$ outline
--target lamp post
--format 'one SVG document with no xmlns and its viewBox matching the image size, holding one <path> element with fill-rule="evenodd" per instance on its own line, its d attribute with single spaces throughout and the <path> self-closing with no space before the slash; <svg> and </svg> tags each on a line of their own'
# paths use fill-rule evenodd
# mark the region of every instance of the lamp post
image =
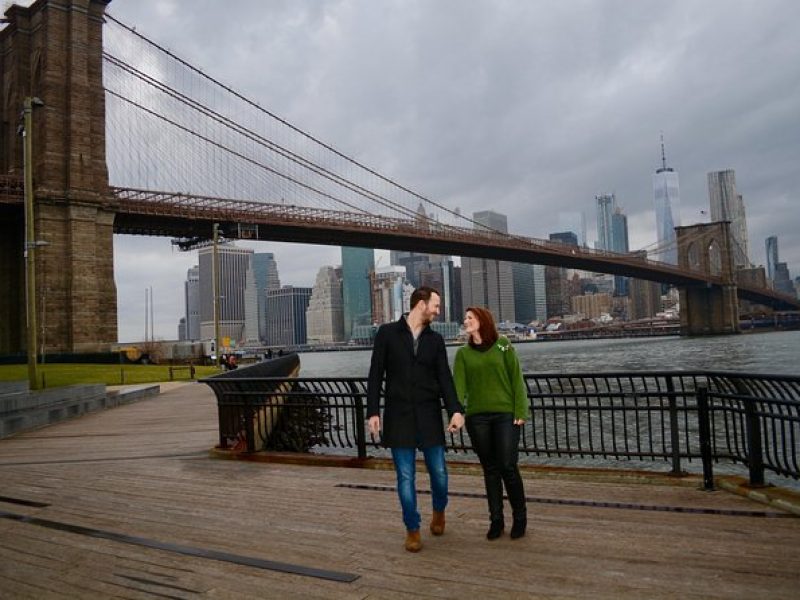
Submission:
<svg viewBox="0 0 800 600">
<path fill-rule="evenodd" d="M 36 271 L 35 252 L 37 245 L 35 234 L 34 209 L 32 133 L 32 114 L 34 106 L 44 106 L 42 100 L 36 97 L 25 97 L 23 109 L 23 128 L 22 133 L 23 139 L 25 226 L 25 243 L 24 250 L 26 269 L 26 303 L 27 349 L 29 388 L 33 390 L 40 389 L 37 360 L 38 353 L 37 340 L 36 289 Z"/>
<path fill-rule="evenodd" d="M 220 305 L 219 264 L 218 246 L 219 240 L 219 225 L 215 221 L 213 227 L 212 268 L 213 292 L 213 313 L 215 341 L 215 364 L 218 370 L 221 365 L 221 349 L 220 344 L 221 340 L 220 331 Z"/>
</svg>

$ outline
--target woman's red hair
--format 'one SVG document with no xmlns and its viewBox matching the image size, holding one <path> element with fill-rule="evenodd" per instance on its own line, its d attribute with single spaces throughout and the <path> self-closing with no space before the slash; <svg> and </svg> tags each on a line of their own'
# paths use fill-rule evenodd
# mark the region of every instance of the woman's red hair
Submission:
<svg viewBox="0 0 800 600">
<path fill-rule="evenodd" d="M 477 319 L 479 323 L 478 333 L 481 339 L 481 346 L 488 345 L 492 345 L 497 341 L 499 336 L 492 313 L 487 309 L 480 307 L 468 307 L 465 312 L 472 312 Z M 472 337 L 470 334 L 470 339 L 472 342 Z"/>
</svg>

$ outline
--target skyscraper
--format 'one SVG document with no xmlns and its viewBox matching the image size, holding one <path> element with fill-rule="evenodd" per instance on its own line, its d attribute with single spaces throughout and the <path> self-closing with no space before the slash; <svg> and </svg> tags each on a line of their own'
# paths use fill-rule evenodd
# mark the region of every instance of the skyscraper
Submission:
<svg viewBox="0 0 800 600">
<path fill-rule="evenodd" d="M 545 321 L 547 318 L 545 280 L 545 267 L 541 265 L 536 265 L 521 263 L 513 263 L 512 267 L 514 287 L 514 296 L 516 321 L 523 324 L 536 320 Z"/>
<path fill-rule="evenodd" d="M 735 170 L 723 170 L 707 174 L 711 217 L 711 221 L 729 221 L 734 268 L 750 266 L 745 210 L 742 196 L 736 192 Z"/>
<path fill-rule="evenodd" d="M 187 279 L 185 283 L 185 339 L 190 340 L 201 340 L 200 327 L 200 267 L 196 265 L 187 270 Z"/>
<path fill-rule="evenodd" d="M 595 196 L 597 207 L 597 243 L 596 248 L 603 250 L 613 250 L 612 243 L 612 230 L 611 219 L 616 207 L 616 200 L 614 194 L 601 194 Z"/>
<path fill-rule="evenodd" d="M 259 291 L 256 284 L 256 280 L 253 268 L 253 255 L 251 255 L 245 279 L 244 302 L 244 330 L 242 339 L 246 345 L 257 346 L 262 342 L 259 333 L 259 322 L 258 297 Z"/>
<path fill-rule="evenodd" d="M 462 257 L 461 276 L 462 301 L 465 309 L 470 306 L 482 306 L 487 308 L 491 311 L 498 322 L 505 321 L 515 321 L 514 293 L 512 268 L 510 262 L 482 258 Z M 479 224 L 475 227 L 485 226 L 502 233 L 507 233 L 507 216 L 493 211 L 481 211 L 473 214 L 473 220 Z"/>
<path fill-rule="evenodd" d="M 560 211 L 558 214 L 558 223 L 560 231 L 572 231 L 577 237 L 579 246 L 583 247 L 587 247 L 586 217 L 584 212 L 580 211 Z"/>
<path fill-rule="evenodd" d="M 218 248 L 219 266 L 219 311 L 220 331 L 221 337 L 229 337 L 235 341 L 243 341 L 245 334 L 245 294 L 247 273 L 251 266 L 252 249 L 240 248 L 230 244 L 220 244 Z M 200 331 L 201 339 L 213 339 L 215 335 L 214 324 L 214 283 L 212 274 L 213 270 L 213 247 L 207 246 L 198 250 L 200 297 Z"/>
<path fill-rule="evenodd" d="M 409 252 L 405 253 L 398 253 L 397 262 L 392 262 L 393 265 L 400 266 L 405 269 L 405 278 L 412 286 L 417 287 L 424 285 L 421 280 L 420 276 L 421 272 L 428 270 L 431 265 L 431 257 L 426 254 Z"/>
<path fill-rule="evenodd" d="M 370 249 L 343 246 L 341 250 L 342 254 L 342 277 L 344 328 L 344 335 L 346 340 L 351 340 L 354 327 L 371 325 L 371 318 L 372 314 L 371 299 L 370 273 L 374 268 L 374 250 Z"/>
<path fill-rule="evenodd" d="M 571 231 L 560 231 L 562 232 L 551 233 L 549 236 L 549 240 L 554 242 L 558 242 L 566 245 L 575 246 L 579 246 L 579 240 L 578 235 Z"/>
<path fill-rule="evenodd" d="M 403 292 L 406 272 L 404 267 L 396 265 L 391 265 L 384 267 L 377 267 L 372 273 L 372 322 L 378 324 L 382 324 L 398 320 L 402 314 L 406 311 Z"/>
<path fill-rule="evenodd" d="M 611 221 L 611 239 L 612 251 L 621 253 L 625 253 L 629 252 L 627 216 L 622 211 L 620 207 L 615 208 Z M 626 296 L 628 292 L 628 278 L 620 275 L 614 275 L 614 294 L 617 296 Z"/>
<path fill-rule="evenodd" d="M 280 289 L 280 279 L 276 261 L 273 253 L 254 253 L 252 260 L 252 265 L 254 274 L 257 297 L 258 315 L 258 336 L 261 341 L 266 340 L 266 291 L 271 290 Z"/>
<path fill-rule="evenodd" d="M 680 225 L 679 208 L 680 204 L 679 185 L 678 175 L 673 168 L 667 166 L 666 162 L 663 137 L 661 136 L 661 148 L 662 164 L 653 176 L 653 185 L 658 247 L 659 249 L 656 260 L 672 264 L 677 264 L 677 242 L 674 228 Z"/>
<path fill-rule="evenodd" d="M 535 319 L 543 322 L 548 319 L 547 308 L 546 274 L 544 265 L 534 265 L 534 299 Z"/>
<path fill-rule="evenodd" d="M 789 270 L 786 262 L 777 262 L 775 269 L 774 289 L 778 292 L 786 294 L 796 298 L 796 291 L 792 282 Z"/>
<path fill-rule="evenodd" d="M 312 288 L 287 285 L 277 290 L 271 290 L 267 292 L 267 344 L 273 346 L 289 346 L 307 343 L 307 331 L 306 312 L 312 292 Z"/>
<path fill-rule="evenodd" d="M 544 269 L 546 314 L 548 318 L 569 314 L 571 307 L 567 269 L 557 266 L 546 266 Z M 558 232 L 549 235 L 550 241 L 573 246 L 577 246 L 577 236 L 572 232 Z"/>
<path fill-rule="evenodd" d="M 779 261 L 778 242 L 777 236 L 771 236 L 766 239 L 766 242 L 767 276 L 770 281 L 774 282 L 776 270 L 776 266 Z"/>
<path fill-rule="evenodd" d="M 340 342 L 344 339 L 342 287 L 341 267 L 323 266 L 318 272 L 306 312 L 307 330 L 307 343 L 312 344 L 322 344 Z"/>
<path fill-rule="evenodd" d="M 629 282 L 629 316 L 630 320 L 635 320 L 653 317 L 662 310 L 661 303 L 661 287 L 659 283 L 635 278 L 631 278 Z M 633 253 L 643 259 L 647 258 L 646 250 Z"/>
<path fill-rule="evenodd" d="M 502 233 L 507 233 L 508 229 L 507 216 L 503 214 L 490 210 L 486 210 L 473 213 L 473 221 L 479 224 Z"/>
</svg>

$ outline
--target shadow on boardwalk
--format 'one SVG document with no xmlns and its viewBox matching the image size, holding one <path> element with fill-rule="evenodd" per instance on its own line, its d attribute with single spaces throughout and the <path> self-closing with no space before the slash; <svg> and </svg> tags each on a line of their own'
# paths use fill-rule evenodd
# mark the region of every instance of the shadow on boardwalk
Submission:
<svg viewBox="0 0 800 600">
<path fill-rule="evenodd" d="M 452 472 L 447 532 L 440 539 L 423 535 L 423 552 L 414 555 L 403 551 L 403 531 L 392 471 L 212 460 L 208 454 L 216 439 L 216 408 L 212 392 L 203 384 L 174 385 L 157 397 L 0 441 L 0 597 L 5 598 L 196 598 L 419 598 L 517 597 L 522 598 L 796 598 L 800 583 L 800 520 L 723 491 L 707 493 L 685 486 L 622 484 L 540 478 L 528 478 L 530 529 L 528 537 L 512 542 L 507 536 L 490 544 L 484 537 L 487 520 L 480 476 Z M 688 512 L 637 510 L 634 506 L 685 508 Z M 430 516 L 429 496 L 419 496 L 424 520 Z M 310 576 L 335 574 L 348 582 Z M 299 567 L 305 574 L 270 569 Z M 419 488 L 427 489 L 426 476 L 420 475 Z M 601 503 L 631 506 L 611 508 Z"/>
</svg>

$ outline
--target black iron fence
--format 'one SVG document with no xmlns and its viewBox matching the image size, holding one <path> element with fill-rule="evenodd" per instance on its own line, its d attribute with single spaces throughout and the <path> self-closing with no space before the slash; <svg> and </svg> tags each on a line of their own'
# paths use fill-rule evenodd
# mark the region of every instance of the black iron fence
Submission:
<svg viewBox="0 0 800 600">
<path fill-rule="evenodd" d="M 532 419 L 524 426 L 519 448 L 522 455 L 579 460 L 582 465 L 596 460 L 664 462 L 673 473 L 682 473 L 687 462 L 698 461 L 702 464 L 706 488 L 713 487 L 713 463 L 725 462 L 747 466 L 752 485 L 763 485 L 765 469 L 781 476 L 799 479 L 798 452 L 800 445 L 800 377 L 765 375 L 745 375 L 723 372 L 664 372 L 529 374 L 525 376 Z M 220 447 L 235 447 L 245 451 L 282 450 L 346 453 L 365 458 L 380 447 L 380 441 L 366 433 L 366 378 L 306 378 L 247 376 L 243 369 L 236 380 L 227 379 L 224 389 L 216 390 L 220 415 Z M 451 452 L 472 454 L 472 445 L 464 430 L 447 436 L 447 449 Z"/>
</svg>

